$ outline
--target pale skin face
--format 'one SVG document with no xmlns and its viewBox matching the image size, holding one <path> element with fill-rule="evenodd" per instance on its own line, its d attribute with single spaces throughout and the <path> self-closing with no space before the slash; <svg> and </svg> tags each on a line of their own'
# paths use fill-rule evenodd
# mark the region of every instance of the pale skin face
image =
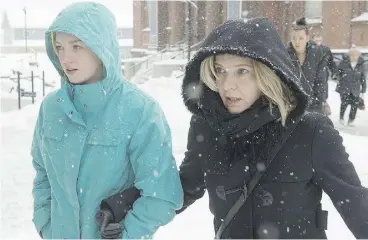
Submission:
<svg viewBox="0 0 368 240">
<path fill-rule="evenodd" d="M 249 108 L 256 100 L 260 98 L 261 92 L 257 85 L 253 67 L 250 59 L 228 54 L 220 55 L 215 57 L 215 69 L 217 77 L 216 82 L 220 96 L 224 105 L 230 113 L 237 114 L 242 112 Z"/>
<path fill-rule="evenodd" d="M 307 42 L 309 41 L 309 37 L 306 32 L 305 30 L 293 30 L 291 33 L 291 42 L 293 46 L 297 53 L 298 54 L 304 54 L 306 51 Z"/>
<path fill-rule="evenodd" d="M 360 51 L 354 48 L 352 48 L 350 49 L 348 55 L 349 53 L 350 61 L 353 62 L 357 62 L 361 54 Z"/>
<path fill-rule="evenodd" d="M 315 36 L 314 39 L 313 39 L 318 46 L 322 44 L 323 43 L 323 39 L 322 36 Z"/>
<path fill-rule="evenodd" d="M 63 70 L 68 78 L 70 83 L 79 85 L 84 84 L 88 84 L 97 82 L 103 79 L 103 65 L 99 58 L 80 40 L 74 36 L 66 33 L 56 32 L 55 37 L 55 50 Z"/>
</svg>

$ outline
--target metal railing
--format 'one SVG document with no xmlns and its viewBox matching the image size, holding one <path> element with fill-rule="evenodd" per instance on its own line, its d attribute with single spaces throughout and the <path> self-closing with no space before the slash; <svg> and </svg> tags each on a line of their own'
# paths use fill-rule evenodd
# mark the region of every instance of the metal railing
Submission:
<svg viewBox="0 0 368 240">
<path fill-rule="evenodd" d="M 163 60 L 163 55 L 169 51 L 171 49 L 175 47 L 181 48 L 185 42 L 185 40 L 181 40 L 162 49 L 158 52 L 155 54 L 151 55 L 147 57 L 143 60 L 134 64 L 132 67 L 134 70 L 134 72 L 136 72 L 143 66 L 145 66 L 147 68 L 149 68 L 149 64 L 155 61 L 159 60 Z"/>
<path fill-rule="evenodd" d="M 42 71 L 42 77 L 38 76 L 35 76 L 33 71 L 31 71 L 31 76 L 29 77 L 21 77 L 21 73 L 18 71 L 16 74 L 16 83 L 18 98 L 18 109 L 21 109 L 22 105 L 22 100 L 21 102 L 22 97 L 31 97 L 32 101 L 32 105 L 33 103 L 34 105 L 37 92 L 36 93 L 34 88 L 35 84 L 35 81 L 34 83 L 35 78 L 39 78 L 42 82 L 42 93 L 44 97 L 45 95 L 45 88 L 47 84 L 46 82 L 45 84 L 45 73 L 46 72 Z M 31 84 L 31 90 L 22 88 L 21 80 L 30 80 Z M 15 86 L 10 89 L 9 93 L 11 93 L 14 89 L 15 91 Z M 10 78 L 8 79 L 12 79 L 14 78 Z"/>
<path fill-rule="evenodd" d="M 179 53 L 174 55 L 169 58 L 169 59 L 173 59 L 172 60 L 177 58 L 178 56 L 182 55 L 184 60 L 185 56 L 186 58 L 186 54 L 188 51 L 192 51 L 194 50 L 199 46 L 202 44 L 203 40 L 201 41 L 196 43 L 189 47 L 187 46 L 180 51 Z M 147 70 L 142 73 L 140 74 L 143 76 L 148 74 L 152 71 L 153 67 L 153 66 L 150 67 L 146 69 Z"/>
</svg>

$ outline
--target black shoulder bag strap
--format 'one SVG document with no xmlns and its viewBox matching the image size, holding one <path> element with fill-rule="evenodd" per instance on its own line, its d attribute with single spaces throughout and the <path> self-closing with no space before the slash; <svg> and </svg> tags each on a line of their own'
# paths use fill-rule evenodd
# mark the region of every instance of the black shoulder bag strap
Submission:
<svg viewBox="0 0 368 240">
<path fill-rule="evenodd" d="M 239 197 L 229 211 L 222 222 L 216 234 L 215 239 L 220 239 L 223 233 L 229 224 L 243 205 L 250 195 L 260 180 L 270 164 L 277 154 L 281 149 L 287 140 L 294 130 L 298 125 L 301 120 L 289 126 L 289 128 L 284 132 L 280 142 L 274 146 L 272 150 L 268 160 L 266 163 L 266 167 L 264 171 L 256 171 L 253 177 L 248 184 L 248 186 L 244 186 L 244 191 Z"/>
</svg>

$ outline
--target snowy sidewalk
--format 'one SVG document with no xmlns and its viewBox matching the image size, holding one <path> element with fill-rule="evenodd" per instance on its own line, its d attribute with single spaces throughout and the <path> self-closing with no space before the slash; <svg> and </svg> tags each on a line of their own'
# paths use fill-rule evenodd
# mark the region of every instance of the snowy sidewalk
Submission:
<svg viewBox="0 0 368 240">
<path fill-rule="evenodd" d="M 30 150 L 34 126 L 38 112 L 39 104 L 26 107 L 20 111 L 15 111 L 1 114 L 1 215 L 1 223 L 0 238 L 12 238 L 37 239 L 38 237 L 31 220 L 33 211 L 32 184 L 34 173 L 31 162 Z M 190 116 L 181 99 L 181 79 L 153 79 L 139 87 L 155 98 L 162 106 L 171 127 L 173 138 L 173 150 L 178 165 L 180 165 L 186 149 L 187 133 L 189 125 Z M 156 235 L 156 239 L 213 239 L 212 217 L 208 208 L 208 198 L 207 194 L 181 214 L 176 217 L 173 222 L 159 230 Z M 368 186 L 368 110 L 358 112 L 357 126 L 354 130 L 348 129 L 341 130 L 346 148 L 365 186 Z M 355 239 L 345 225 L 329 199 L 324 194 L 323 203 L 323 208 L 329 211 L 329 226 L 328 237 L 332 239 Z M 338 95 L 331 90 L 329 102 L 332 108 L 333 114 L 331 118 L 338 126 L 338 110 L 340 102 Z"/>
</svg>

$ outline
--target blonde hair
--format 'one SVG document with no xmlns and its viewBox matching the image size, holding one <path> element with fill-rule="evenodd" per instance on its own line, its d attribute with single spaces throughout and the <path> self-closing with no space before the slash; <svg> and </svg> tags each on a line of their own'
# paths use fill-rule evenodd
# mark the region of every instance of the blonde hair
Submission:
<svg viewBox="0 0 368 240">
<path fill-rule="evenodd" d="M 296 108 L 295 98 L 292 91 L 281 80 L 275 73 L 274 71 L 262 63 L 256 60 L 250 59 L 252 64 L 258 88 L 262 93 L 268 100 L 271 108 L 271 104 L 277 105 L 281 115 L 281 121 L 283 126 L 285 126 L 286 119 L 291 111 Z M 203 60 L 200 67 L 200 78 L 203 83 L 213 91 L 218 92 L 218 88 L 216 84 L 216 78 L 217 78 L 215 70 L 215 56 L 210 56 Z"/>
<path fill-rule="evenodd" d="M 55 41 L 56 36 L 55 32 L 52 32 L 50 33 L 51 43 L 55 54 L 57 55 L 57 53 Z"/>
<path fill-rule="evenodd" d="M 359 48 L 357 48 L 357 46 L 353 44 L 352 46 L 348 51 L 348 55 L 357 54 L 359 57 L 361 54 L 361 52 Z"/>
</svg>

